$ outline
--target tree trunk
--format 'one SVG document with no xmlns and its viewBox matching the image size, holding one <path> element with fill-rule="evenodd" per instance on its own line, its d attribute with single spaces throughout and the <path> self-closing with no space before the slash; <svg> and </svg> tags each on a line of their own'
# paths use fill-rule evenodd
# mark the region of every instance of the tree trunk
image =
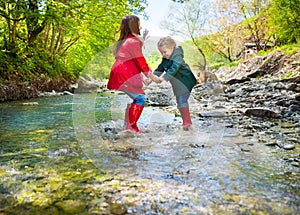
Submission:
<svg viewBox="0 0 300 215">
<path fill-rule="evenodd" d="M 202 70 L 205 70 L 206 68 L 206 63 L 207 65 L 206 58 L 206 57 L 203 51 L 199 46 L 196 40 L 194 40 L 196 39 L 192 37 L 192 40 L 197 49 L 200 53 L 203 58 L 203 61 Z"/>
<path fill-rule="evenodd" d="M 54 51 L 54 47 L 55 37 L 56 33 L 54 25 L 52 25 L 52 33 L 50 45 L 49 49 L 50 53 L 50 57 L 52 61 L 53 59 Z"/>
<path fill-rule="evenodd" d="M 65 36 L 64 38 L 64 36 L 61 36 L 59 43 L 58 50 L 58 52 L 60 55 L 63 49 Z"/>
<path fill-rule="evenodd" d="M 55 40 L 56 40 L 55 43 L 53 50 L 54 51 L 53 54 L 55 55 L 57 53 L 59 41 L 60 41 L 61 34 L 61 30 L 59 30 L 58 33 L 58 35 Z"/>
<path fill-rule="evenodd" d="M 14 49 L 15 49 L 16 43 L 16 34 L 17 22 L 15 21 L 13 21 L 12 31 L 11 40 L 11 48 Z"/>
<path fill-rule="evenodd" d="M 47 22 L 47 16 L 44 16 L 43 20 L 40 20 L 41 16 L 42 17 L 39 12 L 39 8 L 38 1 L 36 0 L 30 0 L 28 6 L 28 8 L 32 14 L 30 16 L 26 16 L 26 20 L 28 37 L 28 45 L 31 46 L 32 46 L 35 41 L 40 33 L 43 31 L 46 26 Z"/>
<path fill-rule="evenodd" d="M 46 50 L 47 46 L 49 38 L 50 26 L 47 26 L 46 31 L 45 29 L 44 44 L 43 45 Z"/>
</svg>

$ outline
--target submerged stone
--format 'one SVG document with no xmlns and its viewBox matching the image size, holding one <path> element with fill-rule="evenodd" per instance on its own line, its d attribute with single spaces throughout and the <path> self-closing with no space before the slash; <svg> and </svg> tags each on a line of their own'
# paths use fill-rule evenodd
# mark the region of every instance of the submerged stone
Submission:
<svg viewBox="0 0 300 215">
<path fill-rule="evenodd" d="M 283 146 L 283 149 L 287 150 L 291 150 L 295 148 L 295 145 L 293 144 L 287 144 Z"/>
<path fill-rule="evenodd" d="M 278 116 L 279 115 L 275 112 L 271 110 L 263 108 L 250 108 L 245 111 L 245 115 L 250 116 L 262 117 L 273 118 L 277 118 Z"/>
<path fill-rule="evenodd" d="M 264 144 L 267 146 L 275 146 L 279 145 L 275 142 L 269 142 Z"/>
<path fill-rule="evenodd" d="M 64 201 L 63 201 L 56 203 L 56 206 L 61 209 L 64 213 L 69 214 L 78 214 L 82 212 L 85 209 L 86 205 L 82 202 L 78 200 L 66 200 Z"/>
</svg>

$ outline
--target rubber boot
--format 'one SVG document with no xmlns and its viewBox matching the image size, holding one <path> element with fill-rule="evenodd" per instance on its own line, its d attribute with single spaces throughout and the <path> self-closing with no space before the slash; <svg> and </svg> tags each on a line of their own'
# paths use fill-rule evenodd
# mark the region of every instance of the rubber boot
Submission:
<svg viewBox="0 0 300 215">
<path fill-rule="evenodd" d="M 187 108 L 180 108 L 179 111 L 180 111 L 183 122 L 182 127 L 183 125 L 183 130 L 189 130 L 189 128 L 192 124 L 192 123 L 191 119 L 190 114 L 188 106 Z"/>
<path fill-rule="evenodd" d="M 139 119 L 143 110 L 144 106 L 142 106 L 132 103 L 129 109 L 129 121 L 130 127 L 129 129 L 134 131 L 137 132 L 144 133 L 140 131 L 137 125 L 137 122 Z"/>
<path fill-rule="evenodd" d="M 127 104 L 126 111 L 125 111 L 124 126 L 125 131 L 126 130 L 130 128 L 129 117 L 129 111 L 131 104 Z"/>
</svg>

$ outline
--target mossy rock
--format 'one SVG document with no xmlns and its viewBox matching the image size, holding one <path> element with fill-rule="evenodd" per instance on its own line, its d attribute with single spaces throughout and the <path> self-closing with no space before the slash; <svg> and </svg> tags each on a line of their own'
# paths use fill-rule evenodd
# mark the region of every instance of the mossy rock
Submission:
<svg viewBox="0 0 300 215">
<path fill-rule="evenodd" d="M 83 212 L 86 206 L 83 202 L 74 200 L 67 200 L 63 201 L 56 203 L 56 206 L 60 209 L 66 214 L 78 214 L 82 212 Z"/>
<path fill-rule="evenodd" d="M 115 202 L 111 205 L 110 210 L 110 211 L 112 214 L 119 215 L 123 215 L 127 213 L 127 206 L 124 204 Z"/>
</svg>

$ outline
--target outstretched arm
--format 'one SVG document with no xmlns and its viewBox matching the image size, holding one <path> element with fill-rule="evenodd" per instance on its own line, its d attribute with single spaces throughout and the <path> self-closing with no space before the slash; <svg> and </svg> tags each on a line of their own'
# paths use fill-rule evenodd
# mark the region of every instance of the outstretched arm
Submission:
<svg viewBox="0 0 300 215">
<path fill-rule="evenodd" d="M 161 81 L 160 77 L 157 76 L 152 73 L 150 75 L 150 79 L 156 83 L 161 83 Z"/>
<path fill-rule="evenodd" d="M 155 75 L 151 72 L 148 77 L 147 79 L 143 79 L 144 84 L 148 86 L 148 85 L 152 83 L 153 80 L 155 83 L 161 83 L 162 79 L 161 81 L 161 78 Z"/>
</svg>

